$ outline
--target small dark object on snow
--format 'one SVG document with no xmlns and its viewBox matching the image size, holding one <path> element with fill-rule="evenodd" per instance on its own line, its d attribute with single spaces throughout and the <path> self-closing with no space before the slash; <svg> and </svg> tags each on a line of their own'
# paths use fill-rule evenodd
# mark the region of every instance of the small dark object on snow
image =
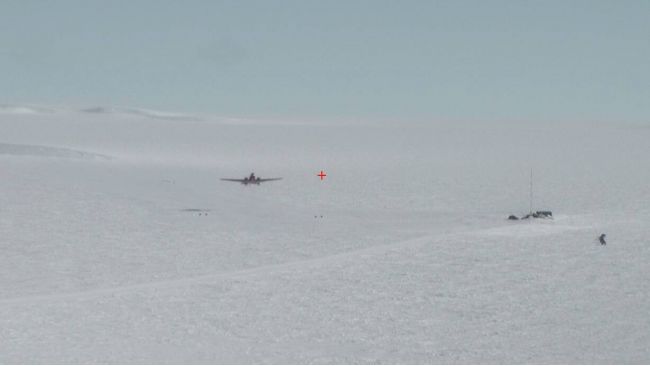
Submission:
<svg viewBox="0 0 650 366">
<path fill-rule="evenodd" d="M 605 235 L 604 233 L 599 236 L 599 241 L 601 245 L 606 245 L 606 240 L 605 242 L 606 233 Z"/>
<path fill-rule="evenodd" d="M 535 211 L 537 212 L 527 214 L 521 218 L 523 219 L 536 218 L 540 218 L 549 219 L 553 218 L 552 213 L 551 211 Z"/>
<path fill-rule="evenodd" d="M 518 217 L 514 215 L 510 215 L 508 218 L 508 220 L 519 220 L 519 218 Z"/>
</svg>

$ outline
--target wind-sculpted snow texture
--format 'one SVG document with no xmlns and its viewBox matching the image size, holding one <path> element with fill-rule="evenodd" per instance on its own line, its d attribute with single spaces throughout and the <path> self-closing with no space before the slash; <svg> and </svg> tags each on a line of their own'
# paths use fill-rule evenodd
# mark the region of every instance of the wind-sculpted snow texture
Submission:
<svg viewBox="0 0 650 366">
<path fill-rule="evenodd" d="M 391 123 L 237 123 L 237 119 L 186 116 L 138 109 L 1 107 L 0 121 L 0 363 L 650 363 L 650 143 L 650 129 L 618 122 L 591 124 L 500 122 L 477 124 L 396 121 Z M 510 222 L 505 217 L 528 212 L 529 169 L 534 168 L 534 207 L 553 211 L 556 219 Z M 254 187 L 219 181 L 221 177 L 245 177 L 253 170 L 259 176 L 283 176 L 284 180 Z M 608 246 L 598 245 L 597 236 L 607 233 Z M 315 175 L 322 169 L 328 173 L 323 182 Z"/>
</svg>

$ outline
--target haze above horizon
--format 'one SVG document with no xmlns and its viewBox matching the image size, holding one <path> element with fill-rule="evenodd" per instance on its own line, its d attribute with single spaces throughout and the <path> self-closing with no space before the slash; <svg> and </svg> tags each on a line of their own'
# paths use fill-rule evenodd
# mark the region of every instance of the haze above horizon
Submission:
<svg viewBox="0 0 650 366">
<path fill-rule="evenodd" d="M 407 1 L 278 1 L 85 1 L 69 0 L 52 3 L 33 1 L 4 1 L 0 19 L 0 103 L 16 103 L 134 106 L 191 113 L 279 117 L 440 118 L 481 120 L 502 118 L 648 121 L 650 110 L 650 42 L 650 1 Z"/>
</svg>

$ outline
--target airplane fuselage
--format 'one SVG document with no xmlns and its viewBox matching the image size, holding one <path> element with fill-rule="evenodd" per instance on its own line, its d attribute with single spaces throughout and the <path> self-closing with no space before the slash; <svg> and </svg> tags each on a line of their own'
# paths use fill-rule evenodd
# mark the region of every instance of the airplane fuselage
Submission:
<svg viewBox="0 0 650 366">
<path fill-rule="evenodd" d="M 259 185 L 264 182 L 271 181 L 281 180 L 283 178 L 265 178 L 263 179 L 259 177 L 256 177 L 254 173 L 251 173 L 250 176 L 242 178 L 244 179 L 224 178 L 220 179 L 222 180 L 229 181 L 238 182 L 244 185 L 255 184 L 255 185 Z"/>
<path fill-rule="evenodd" d="M 260 178 L 244 178 L 241 183 L 245 185 L 252 184 L 260 185 Z"/>
</svg>

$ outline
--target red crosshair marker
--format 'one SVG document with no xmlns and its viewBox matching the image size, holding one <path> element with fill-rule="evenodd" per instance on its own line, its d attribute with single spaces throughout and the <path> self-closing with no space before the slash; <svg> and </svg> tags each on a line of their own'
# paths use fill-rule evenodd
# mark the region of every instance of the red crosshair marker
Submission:
<svg viewBox="0 0 650 366">
<path fill-rule="evenodd" d="M 323 171 L 322 169 L 319 174 L 316 175 L 319 176 L 321 181 L 327 176 Z"/>
</svg>

